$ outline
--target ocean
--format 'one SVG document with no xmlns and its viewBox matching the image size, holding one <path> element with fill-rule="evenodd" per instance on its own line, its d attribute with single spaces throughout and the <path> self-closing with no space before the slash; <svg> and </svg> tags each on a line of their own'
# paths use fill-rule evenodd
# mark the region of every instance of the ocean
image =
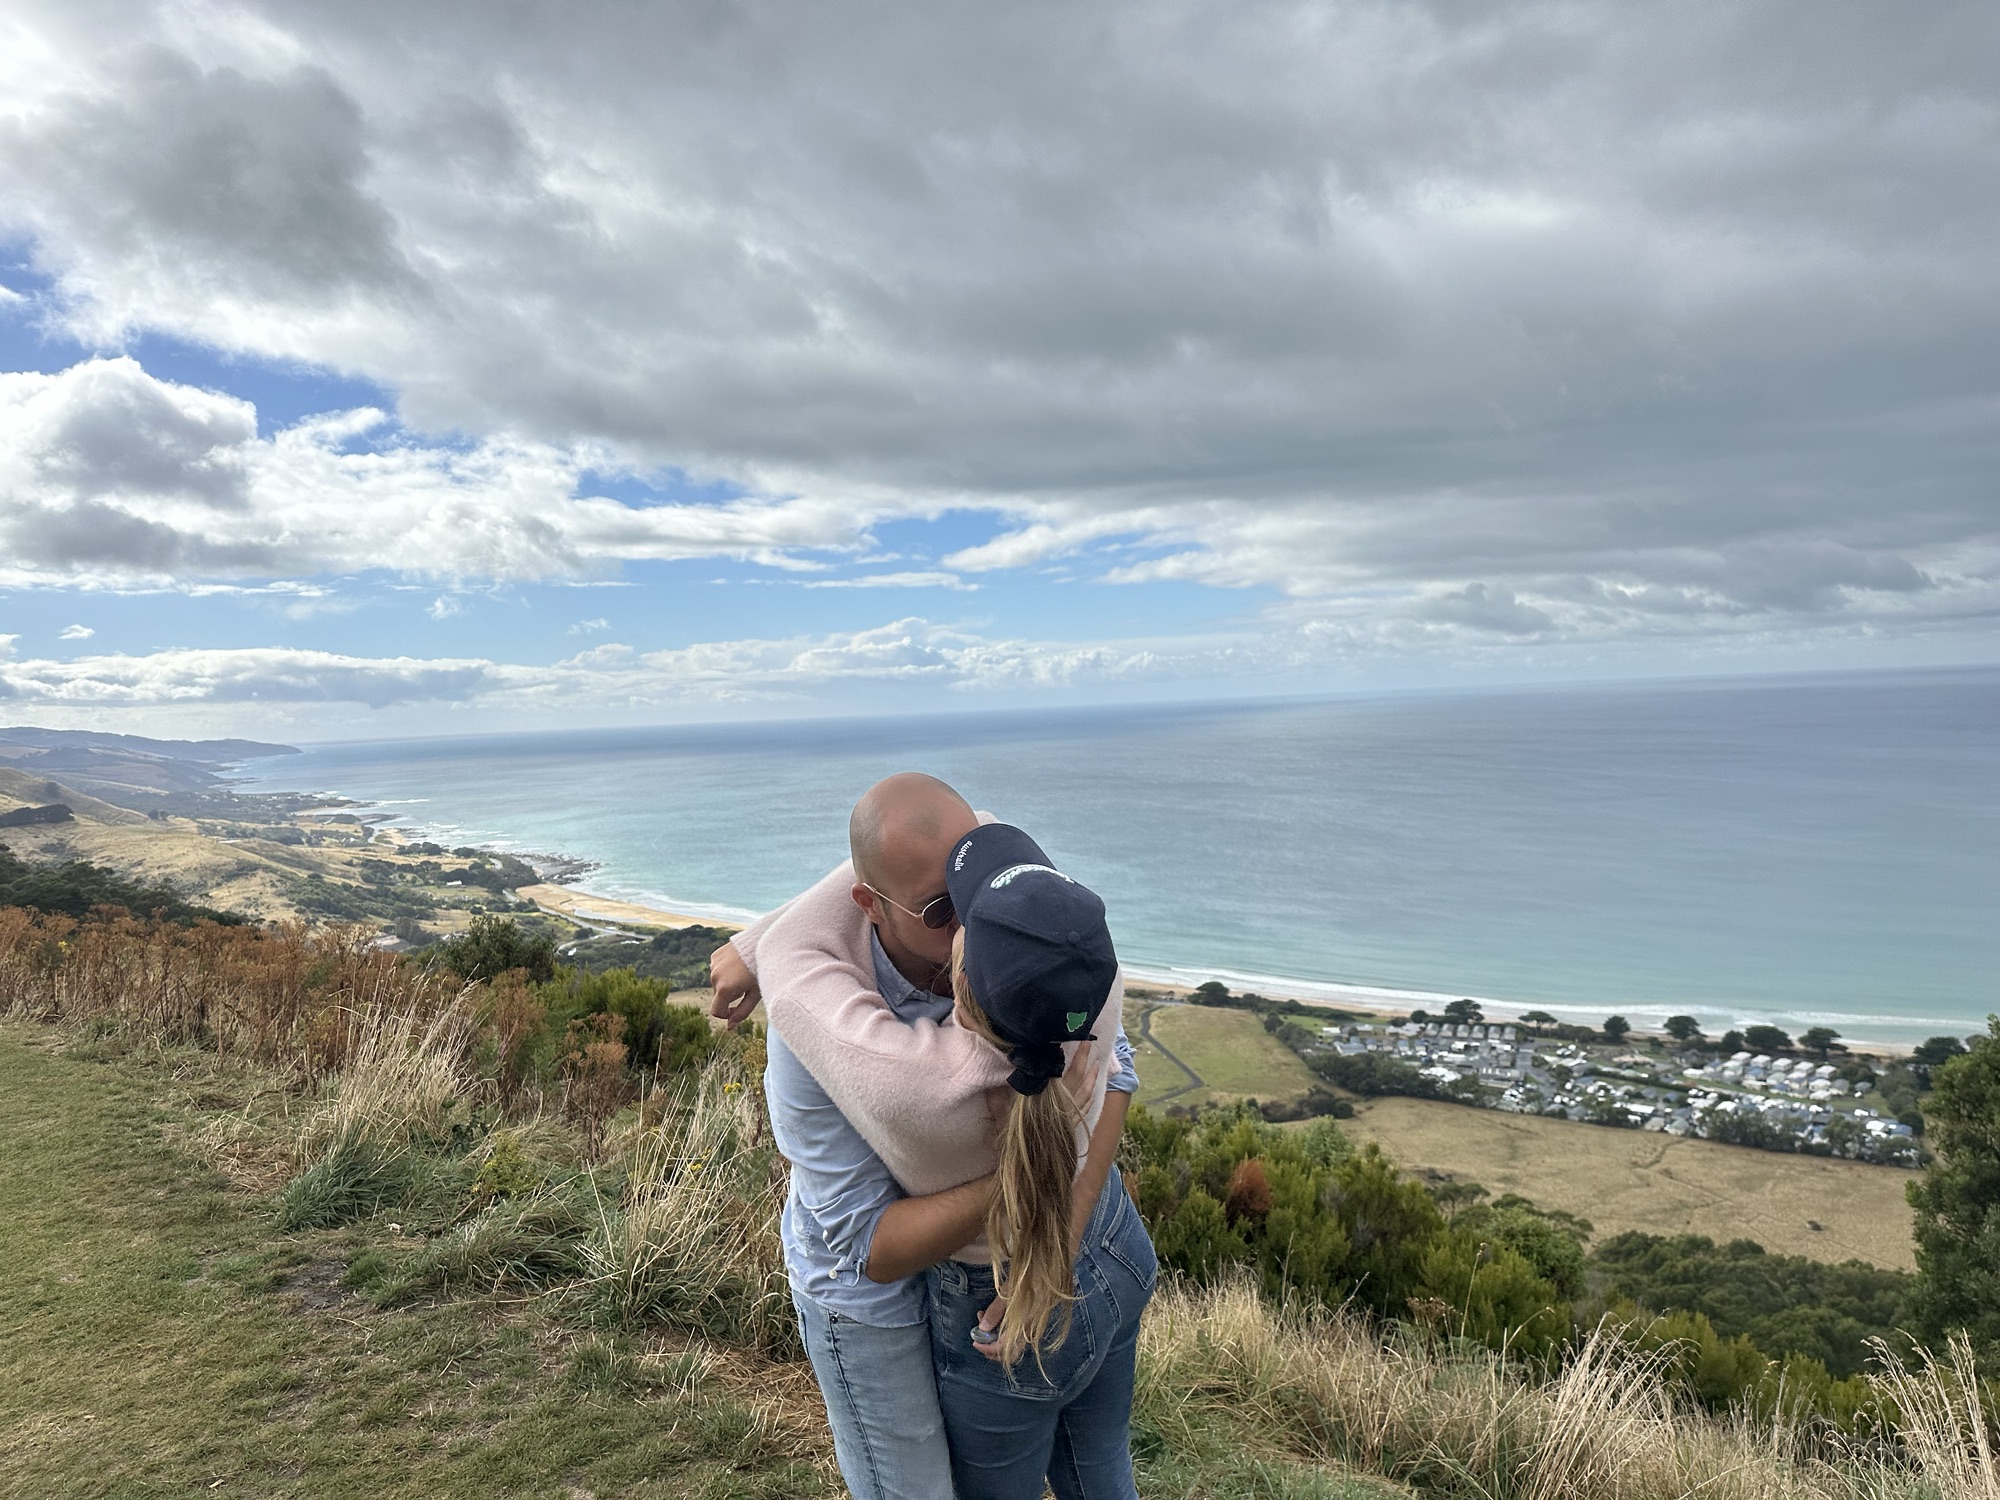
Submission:
<svg viewBox="0 0 2000 1500">
<path fill-rule="evenodd" d="M 243 768 L 252 787 L 337 793 L 436 839 L 595 860 L 587 889 L 685 912 L 740 918 L 783 901 L 842 858 L 850 803 L 873 780 L 896 769 L 926 769 L 1033 834 L 1062 867 L 1104 895 L 1121 956 L 1134 974 L 1330 998 L 1384 990 L 1411 1005 L 1462 995 L 1596 1023 L 1615 1011 L 1640 1026 L 1685 1011 L 1713 1032 L 1757 1019 L 1886 1042 L 1979 1030 L 2000 999 L 2000 668 L 1337 697 L 1333 699 L 713 725 L 326 744 Z"/>
</svg>

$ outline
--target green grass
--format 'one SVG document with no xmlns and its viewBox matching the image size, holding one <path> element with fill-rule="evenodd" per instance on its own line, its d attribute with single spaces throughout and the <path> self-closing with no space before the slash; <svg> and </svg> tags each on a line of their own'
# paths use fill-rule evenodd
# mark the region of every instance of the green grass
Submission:
<svg viewBox="0 0 2000 1500">
<path fill-rule="evenodd" d="M 1168 1005 L 1155 1008 L 1150 1015 L 1150 1034 L 1203 1080 L 1205 1087 L 1174 1095 L 1167 1102 L 1188 1106 L 1253 1097 L 1264 1102 L 1297 1100 L 1307 1094 L 1317 1081 L 1296 1054 L 1264 1030 L 1260 1017 L 1248 1011 L 1190 1005 Z M 1127 1025 L 1137 1050 L 1141 1088 L 1137 1102 L 1148 1103 L 1187 1084 L 1186 1075 L 1141 1041 L 1136 1025 Z"/>
<path fill-rule="evenodd" d="M 671 1353 L 608 1334 L 579 1337 L 527 1310 L 476 1298 L 383 1311 L 340 1285 L 351 1259 L 388 1232 L 381 1224 L 284 1235 L 269 1201 L 231 1188 L 210 1169 L 167 1143 L 166 1069 L 131 1058 L 97 1062 L 63 1054 L 53 1031 L 0 1021 L 0 1456 L 0 1497 L 399 1496 L 793 1497 L 831 1493 L 794 1433 L 732 1397 L 713 1357 Z"/>
</svg>

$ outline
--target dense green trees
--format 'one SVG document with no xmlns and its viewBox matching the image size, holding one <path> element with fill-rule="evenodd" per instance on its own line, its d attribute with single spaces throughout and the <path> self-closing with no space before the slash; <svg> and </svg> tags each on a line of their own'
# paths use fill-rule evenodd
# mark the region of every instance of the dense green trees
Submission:
<svg viewBox="0 0 2000 1500">
<path fill-rule="evenodd" d="M 1943 1035 L 1931 1037 L 1914 1049 L 1909 1064 L 1921 1088 L 1930 1088 L 1934 1070 L 1955 1057 L 1966 1055 L 1969 1048 L 1956 1036 Z"/>
<path fill-rule="evenodd" d="M 1968 1333 L 1983 1360 L 2000 1360 L 2000 1017 L 1993 1017 L 1987 1034 L 1973 1039 L 1968 1051 L 1935 1067 L 1926 1109 L 1933 1160 L 1922 1179 L 1907 1190 L 1914 1208 L 1918 1278 L 1915 1326 L 1934 1344 L 1956 1330 Z"/>
<path fill-rule="evenodd" d="M 1915 1287 L 1911 1275 L 1854 1261 L 1833 1265 L 1803 1257 L 1769 1253 L 1752 1241 L 1740 1239 L 1720 1245 L 1699 1234 L 1663 1237 L 1628 1231 L 1594 1246 L 1588 1261 L 1591 1283 L 1606 1297 L 1626 1300 L 1656 1313 L 1678 1310 L 1705 1315 L 1724 1338 L 1743 1337 L 1770 1356 L 1804 1355 L 1821 1363 L 1835 1376 L 1852 1376 L 1867 1365 L 1869 1337 L 1889 1337 L 1909 1324 Z"/>
<path fill-rule="evenodd" d="M 1777 1053 L 1789 1051 L 1794 1046 L 1790 1035 L 1774 1025 L 1761 1024 L 1748 1027 L 1742 1033 L 1743 1045 L 1750 1050 L 1760 1053 Z"/>
<path fill-rule="evenodd" d="M 239 924 L 243 918 L 189 902 L 170 887 L 133 882 L 105 868 L 81 860 L 58 865 L 33 865 L 19 859 L 4 843 L 0 843 L 0 905 L 32 908 L 47 913 L 82 918 L 98 907 L 122 908 L 139 917 L 159 916 L 166 920 L 185 924 L 200 919 Z"/>
</svg>

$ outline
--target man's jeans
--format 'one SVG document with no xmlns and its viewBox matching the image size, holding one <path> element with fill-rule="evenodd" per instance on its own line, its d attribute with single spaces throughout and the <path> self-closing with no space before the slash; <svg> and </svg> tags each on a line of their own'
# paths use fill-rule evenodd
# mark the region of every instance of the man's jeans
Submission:
<svg viewBox="0 0 2000 1500">
<path fill-rule="evenodd" d="M 823 1394 L 840 1467 L 854 1500 L 950 1500 L 952 1489 L 949 1458 L 940 1413 L 928 1324 L 884 1328 L 860 1323 L 795 1294 L 802 1338 Z"/>
<path fill-rule="evenodd" d="M 1044 1476 L 1059 1500 L 1137 1500 L 1128 1445 L 1139 1319 L 1154 1289 L 1158 1265 L 1146 1230 L 1114 1170 L 1093 1214 L 1076 1268 L 1077 1294 L 1069 1335 L 1059 1347 L 1045 1347 L 1040 1365 L 1030 1351 L 1010 1371 L 976 1351 L 969 1332 L 994 1295 L 991 1267 L 947 1261 L 929 1271 L 932 1350 L 959 1500 L 1030 1500 L 1041 1495 Z"/>
</svg>

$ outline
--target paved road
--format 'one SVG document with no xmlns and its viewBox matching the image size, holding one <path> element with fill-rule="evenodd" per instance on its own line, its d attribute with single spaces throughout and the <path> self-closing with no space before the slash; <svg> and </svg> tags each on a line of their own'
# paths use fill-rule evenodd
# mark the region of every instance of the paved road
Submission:
<svg viewBox="0 0 2000 1500">
<path fill-rule="evenodd" d="M 1153 1035 L 1150 1022 L 1160 1006 L 1155 1004 L 1147 1007 L 1141 1015 L 1139 1030 L 1141 1038 L 1182 1071 L 1189 1082 L 1166 1093 L 1158 1095 L 1150 1101 L 1152 1106 L 1162 1106 L 1186 1093 L 1205 1087 L 1205 1080 Z"/>
</svg>

